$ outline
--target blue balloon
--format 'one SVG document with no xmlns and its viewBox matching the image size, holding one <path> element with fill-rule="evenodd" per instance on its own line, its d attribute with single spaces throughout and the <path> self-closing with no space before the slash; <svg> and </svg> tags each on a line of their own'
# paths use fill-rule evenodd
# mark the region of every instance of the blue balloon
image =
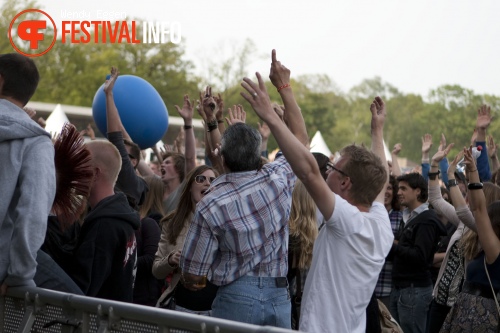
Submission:
<svg viewBox="0 0 500 333">
<path fill-rule="evenodd" d="M 133 141 L 138 144 L 141 149 L 145 149 L 153 146 L 163 137 L 167 130 L 168 126 L 168 110 L 160 95 L 150 83 L 139 77 L 131 75 L 120 75 L 115 83 L 113 90 L 114 100 L 118 110 L 123 125 Z M 104 84 L 99 87 L 94 97 L 92 108 L 93 117 L 97 127 L 103 135 L 107 137 L 106 105 L 105 94 L 103 88 Z"/>
</svg>

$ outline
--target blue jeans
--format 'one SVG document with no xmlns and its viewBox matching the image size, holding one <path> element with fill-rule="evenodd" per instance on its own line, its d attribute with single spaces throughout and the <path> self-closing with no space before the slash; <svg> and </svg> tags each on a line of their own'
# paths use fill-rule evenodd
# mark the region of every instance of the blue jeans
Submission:
<svg viewBox="0 0 500 333">
<path fill-rule="evenodd" d="M 405 333 L 410 333 L 414 332 L 425 333 L 426 331 L 427 318 L 430 304 L 432 300 L 432 286 L 424 287 L 414 287 L 413 285 L 409 287 L 398 289 L 393 286 L 390 297 L 390 310 L 392 315 L 398 322 Z"/>
<path fill-rule="evenodd" d="M 76 284 L 56 262 L 46 253 L 41 250 L 37 251 L 37 269 L 34 277 L 34 281 L 37 287 L 58 291 L 80 295 L 84 295 L 80 288 Z"/>
<path fill-rule="evenodd" d="M 219 318 L 258 325 L 267 325 L 291 329 L 291 303 L 288 286 L 282 287 L 276 287 L 276 278 L 266 277 L 243 276 L 228 285 L 219 287 L 217 294 L 212 305 L 212 316 Z"/>
</svg>

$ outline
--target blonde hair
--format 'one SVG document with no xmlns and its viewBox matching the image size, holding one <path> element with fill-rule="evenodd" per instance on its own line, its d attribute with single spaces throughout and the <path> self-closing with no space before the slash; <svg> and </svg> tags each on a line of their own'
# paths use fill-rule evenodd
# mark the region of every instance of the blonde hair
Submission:
<svg viewBox="0 0 500 333">
<path fill-rule="evenodd" d="M 104 179 L 114 186 L 117 180 L 118 175 L 121 169 L 122 163 L 121 155 L 118 150 L 113 144 L 108 141 L 100 140 L 94 140 L 86 143 L 87 148 L 91 153 L 91 162 L 93 166 L 98 168 L 101 170 Z"/>
<path fill-rule="evenodd" d="M 465 258 L 469 260 L 474 259 L 478 255 L 481 250 L 479 239 L 477 233 L 470 229 L 466 228 L 460 240 L 460 244 L 462 247 Z M 486 201 L 486 206 L 489 207 L 491 203 L 500 200 L 500 187 L 490 182 L 485 182 L 483 185 L 483 189 Z"/>
<path fill-rule="evenodd" d="M 303 184 L 303 183 L 297 180 L 292 196 L 292 201 L 290 217 L 289 221 L 290 237 L 297 240 L 295 247 L 290 246 L 290 248 L 293 252 L 294 261 L 291 266 L 301 269 L 309 268 L 312 261 L 313 248 L 314 242 L 318 234 L 318 228 L 316 216 L 316 205 Z"/>
<path fill-rule="evenodd" d="M 152 175 L 144 177 L 149 189 L 147 192 L 143 203 L 140 207 L 139 214 L 140 212 L 140 218 L 142 219 L 147 216 L 152 212 L 158 212 L 162 217 L 166 214 L 164 212 L 163 203 L 164 185 L 162 180 L 159 176 L 155 175 Z"/>
</svg>

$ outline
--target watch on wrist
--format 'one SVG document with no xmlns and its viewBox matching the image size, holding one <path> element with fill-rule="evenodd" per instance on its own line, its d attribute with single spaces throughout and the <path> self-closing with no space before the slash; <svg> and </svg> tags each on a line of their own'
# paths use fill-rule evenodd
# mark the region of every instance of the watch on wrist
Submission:
<svg viewBox="0 0 500 333">
<path fill-rule="evenodd" d="M 436 178 L 440 173 L 439 169 L 437 172 L 429 172 L 428 175 L 429 179 L 432 180 L 436 180 Z"/>
<path fill-rule="evenodd" d="M 454 186 L 457 186 L 458 184 L 457 180 L 455 179 L 449 179 L 447 184 L 448 186 L 448 188 L 450 188 Z"/>
<path fill-rule="evenodd" d="M 468 185 L 468 189 L 471 190 L 478 190 L 483 188 L 483 183 L 479 182 L 477 183 L 469 183 Z"/>
</svg>

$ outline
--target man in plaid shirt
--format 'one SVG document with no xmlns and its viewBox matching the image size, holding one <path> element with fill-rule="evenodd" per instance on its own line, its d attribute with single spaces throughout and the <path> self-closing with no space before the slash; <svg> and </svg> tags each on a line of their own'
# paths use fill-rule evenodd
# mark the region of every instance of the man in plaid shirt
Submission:
<svg viewBox="0 0 500 333">
<path fill-rule="evenodd" d="M 398 189 L 398 183 L 395 176 L 391 175 L 385 191 L 384 205 L 388 212 L 392 230 L 396 240 L 400 231 L 404 225 L 402 212 L 400 208 L 399 200 L 397 195 Z M 385 262 L 385 263 L 379 277 L 375 290 L 375 296 L 379 299 L 389 308 L 390 300 L 390 295 L 392 287 L 392 259 L 389 255 Z"/>
<path fill-rule="evenodd" d="M 210 281 L 220 287 L 212 306 L 212 316 L 221 318 L 260 325 L 269 325 L 287 328 L 291 327 L 291 305 L 286 277 L 288 268 L 288 222 L 296 177 L 284 156 L 279 152 L 274 162 L 261 166 L 260 150 L 261 138 L 258 131 L 243 123 L 238 123 L 227 128 L 221 139 L 221 153 L 226 173 L 214 181 L 203 199 L 198 203 L 191 226 L 187 235 L 180 262 L 183 273 L 182 281 L 188 289 L 198 290 L 204 287 L 202 281 L 207 274 Z M 290 71 L 278 62 L 274 50 L 270 78 L 282 97 L 285 107 L 284 121 L 295 136 L 304 146 L 309 142 L 303 119 L 290 87 Z M 243 94 L 259 103 L 270 105 L 269 96 L 265 90 L 251 90 L 251 95 Z M 250 80 L 245 78 L 242 86 L 249 87 Z"/>
</svg>

